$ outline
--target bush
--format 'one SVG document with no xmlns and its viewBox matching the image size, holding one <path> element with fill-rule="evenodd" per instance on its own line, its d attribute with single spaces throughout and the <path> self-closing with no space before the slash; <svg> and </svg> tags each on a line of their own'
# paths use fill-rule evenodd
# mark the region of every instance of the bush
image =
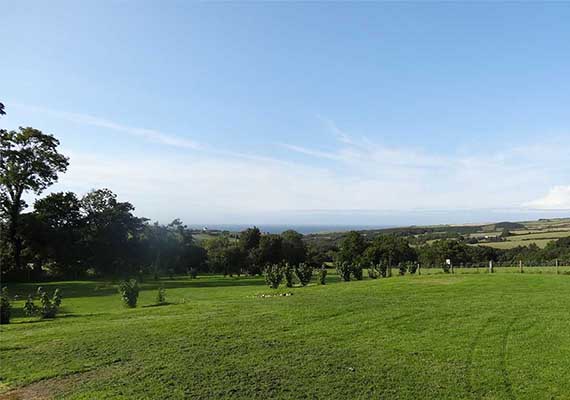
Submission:
<svg viewBox="0 0 570 400">
<path fill-rule="evenodd" d="M 399 270 L 399 275 L 404 276 L 406 274 L 407 270 L 408 269 L 406 264 L 399 264 L 398 268 Z"/>
<path fill-rule="evenodd" d="M 40 300 L 41 306 L 39 309 L 39 311 L 41 318 L 55 318 L 61 304 L 62 297 L 59 289 L 55 290 L 51 299 L 49 295 L 46 291 L 44 291 L 42 287 L 38 287 L 37 293 Z"/>
<path fill-rule="evenodd" d="M 326 283 L 326 277 L 328 272 L 325 266 L 324 265 L 319 269 L 318 274 L 319 283 L 322 285 L 325 285 Z"/>
<path fill-rule="evenodd" d="M 284 267 L 279 264 L 270 264 L 266 266 L 264 271 L 266 283 L 271 287 L 269 288 L 277 289 L 281 283 L 283 279 L 284 275 Z"/>
<path fill-rule="evenodd" d="M 357 263 L 352 266 L 352 271 L 353 275 L 356 280 L 362 280 L 363 278 L 363 269 L 361 265 Z"/>
<path fill-rule="evenodd" d="M 352 272 L 352 268 L 351 265 L 346 262 L 341 262 L 337 261 L 336 264 L 336 269 L 338 273 L 343 281 L 350 281 L 350 276 Z"/>
<path fill-rule="evenodd" d="M 446 264 L 443 264 L 442 269 L 444 273 L 450 273 L 450 265 Z"/>
<path fill-rule="evenodd" d="M 166 293 L 164 288 L 159 286 L 156 298 L 156 303 L 160 305 L 165 304 L 166 302 Z"/>
<path fill-rule="evenodd" d="M 34 304 L 33 300 L 33 296 L 30 294 L 28 297 L 24 306 L 24 311 L 25 315 L 29 317 L 37 315 L 38 311 L 38 307 Z"/>
<path fill-rule="evenodd" d="M 313 273 L 313 267 L 310 265 L 305 263 L 301 263 L 295 267 L 295 273 L 302 286 L 306 286 L 310 281 L 312 277 Z"/>
<path fill-rule="evenodd" d="M 417 272 L 418 266 L 418 264 L 416 263 L 410 263 L 408 267 L 408 272 L 413 275 Z"/>
<path fill-rule="evenodd" d="M 293 272 L 294 274 L 293 269 L 287 262 L 284 267 L 284 275 L 286 282 L 286 287 L 290 288 L 293 287 L 293 277 L 294 279 Z"/>
<path fill-rule="evenodd" d="M 383 278 L 386 278 L 388 275 L 388 265 L 383 263 L 377 265 L 377 268 L 380 274 Z"/>
<path fill-rule="evenodd" d="M 0 324 L 9 324 L 10 320 L 11 312 L 11 305 L 10 300 L 8 295 L 8 291 L 6 287 L 5 287 L 1 289 L 0 298 Z"/>
<path fill-rule="evenodd" d="M 24 306 L 24 313 L 28 316 L 39 316 L 42 318 L 54 318 L 58 312 L 61 304 L 62 298 L 60 290 L 56 289 L 51 298 L 49 295 L 42 287 L 38 287 L 37 292 L 41 305 L 42 306 L 37 306 L 33 301 L 33 294 L 29 295 Z"/>
<path fill-rule="evenodd" d="M 379 269 L 374 265 L 370 265 L 368 268 L 368 277 L 372 279 L 376 279 L 380 276 Z"/>
<path fill-rule="evenodd" d="M 189 271 L 190 278 L 192 279 L 196 279 L 198 274 L 198 269 L 196 268 L 191 268 Z"/>
<path fill-rule="evenodd" d="M 135 308 L 137 303 L 139 292 L 139 288 L 138 283 L 135 279 L 131 279 L 121 282 L 119 285 L 119 292 L 121 295 L 122 300 L 125 305 L 130 308 Z"/>
</svg>

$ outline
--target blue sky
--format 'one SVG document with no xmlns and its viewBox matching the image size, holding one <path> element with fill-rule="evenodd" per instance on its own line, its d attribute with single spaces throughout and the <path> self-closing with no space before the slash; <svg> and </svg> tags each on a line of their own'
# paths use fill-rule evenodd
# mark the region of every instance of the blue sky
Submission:
<svg viewBox="0 0 570 400">
<path fill-rule="evenodd" d="M 165 221 L 180 216 L 186 223 L 388 223 L 467 222 L 570 214 L 570 3 L 215 3 L 119 1 L 39 2 L 18 1 L 2 3 L 0 75 L 0 98 L 9 113 L 0 123 L 9 129 L 28 124 L 59 137 L 72 167 L 51 190 L 72 190 L 82 193 L 97 187 L 108 187 L 136 206 L 138 214 Z"/>
</svg>

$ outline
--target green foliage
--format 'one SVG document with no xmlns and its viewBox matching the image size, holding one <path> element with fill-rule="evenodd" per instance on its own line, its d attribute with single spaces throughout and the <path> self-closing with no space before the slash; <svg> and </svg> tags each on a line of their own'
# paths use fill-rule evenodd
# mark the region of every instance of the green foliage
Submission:
<svg viewBox="0 0 570 400">
<path fill-rule="evenodd" d="M 363 268 L 360 263 L 357 263 L 352 265 L 352 273 L 355 279 L 358 280 L 362 280 L 363 278 Z"/>
<path fill-rule="evenodd" d="M 327 270 L 325 266 L 323 265 L 318 271 L 318 278 L 319 284 L 324 285 L 326 284 L 326 279 L 328 271 Z"/>
<path fill-rule="evenodd" d="M 270 288 L 277 289 L 281 283 L 283 279 L 285 271 L 284 265 L 275 263 L 277 264 L 269 264 L 266 266 L 264 271 L 265 275 L 265 280 L 267 284 L 268 284 Z"/>
<path fill-rule="evenodd" d="M 281 234 L 282 240 L 282 256 L 284 261 L 292 265 L 297 265 L 305 261 L 307 256 L 307 249 L 306 245 L 303 240 L 303 235 L 293 230 L 287 230 Z"/>
<path fill-rule="evenodd" d="M 337 261 L 336 260 L 335 265 L 337 272 L 343 281 L 347 282 L 350 281 L 350 277 L 353 270 L 352 265 L 347 262 L 343 262 Z"/>
<path fill-rule="evenodd" d="M 48 292 L 41 287 L 39 287 L 37 293 L 40 300 L 41 305 L 39 309 L 40 316 L 43 318 L 54 318 L 58 312 L 61 304 L 62 298 L 61 293 L 59 289 L 55 289 L 52 297 L 49 296 Z"/>
<path fill-rule="evenodd" d="M 367 270 L 368 272 L 368 277 L 372 279 L 377 279 L 380 275 L 379 266 L 377 265 L 370 265 Z"/>
<path fill-rule="evenodd" d="M 379 263 L 375 265 L 381 277 L 385 278 L 388 277 L 388 273 L 389 269 L 387 264 L 385 263 Z"/>
<path fill-rule="evenodd" d="M 34 303 L 32 294 L 29 295 L 24 306 L 24 313 L 28 316 L 38 316 L 46 319 L 51 318 L 55 318 L 61 305 L 62 299 L 61 292 L 59 289 L 55 289 L 54 294 L 50 297 L 48 292 L 39 286 L 36 293 L 40 302 L 40 306 L 38 306 Z"/>
<path fill-rule="evenodd" d="M 381 263 L 387 266 L 393 266 L 415 260 L 417 257 L 416 251 L 409 244 L 407 239 L 391 235 L 381 235 L 376 238 L 365 251 L 363 255 L 363 259 L 365 263 L 375 265 Z"/>
<path fill-rule="evenodd" d="M 26 316 L 31 317 L 37 315 L 38 311 L 38 308 L 33 301 L 33 295 L 29 294 L 24 305 L 23 309 Z"/>
<path fill-rule="evenodd" d="M 401 263 L 398 267 L 398 271 L 400 276 L 404 276 L 406 273 L 408 269 L 408 268 L 407 264 L 403 263 Z"/>
<path fill-rule="evenodd" d="M 416 274 L 418 268 L 418 264 L 414 262 L 408 264 L 408 272 L 413 275 Z"/>
<path fill-rule="evenodd" d="M 367 243 L 360 233 L 356 231 L 350 231 L 345 237 L 342 241 L 340 245 L 339 249 L 335 257 L 337 262 L 342 263 L 354 264 L 360 262 L 362 258 L 363 254 L 367 247 Z"/>
<path fill-rule="evenodd" d="M 312 278 L 313 273 L 313 269 L 312 265 L 305 263 L 301 263 L 296 266 L 295 267 L 295 273 L 302 286 L 306 286 L 310 281 Z"/>
<path fill-rule="evenodd" d="M 38 130 L 30 127 L 20 127 L 18 131 L 0 129 L 0 191 L 0 212 L 7 221 L 8 227 L 5 240 L 11 245 L 12 263 L 3 266 L 3 270 L 12 269 L 19 273 L 22 268 L 21 257 L 23 246 L 21 234 L 20 213 L 27 206 L 22 197 L 26 192 L 34 192 L 37 196 L 58 179 L 58 173 L 66 171 L 68 164 L 68 159 L 58 152 L 59 141 L 53 136 L 45 134 Z"/>
<path fill-rule="evenodd" d="M 11 315 L 11 304 L 8 292 L 8 290 L 5 286 L 1 291 L 0 296 L 0 324 L 9 324 Z"/>
<path fill-rule="evenodd" d="M 156 301 L 157 304 L 161 305 L 166 303 L 166 290 L 163 288 L 165 287 L 159 287 L 157 292 Z"/>
<path fill-rule="evenodd" d="M 284 267 L 284 275 L 286 283 L 286 287 L 290 288 L 293 287 L 294 270 L 293 269 L 290 264 L 286 263 Z"/>
<path fill-rule="evenodd" d="M 139 294 L 139 287 L 138 282 L 134 279 L 122 281 L 119 285 L 119 292 L 124 305 L 130 308 L 134 308 L 136 307 Z"/>
</svg>

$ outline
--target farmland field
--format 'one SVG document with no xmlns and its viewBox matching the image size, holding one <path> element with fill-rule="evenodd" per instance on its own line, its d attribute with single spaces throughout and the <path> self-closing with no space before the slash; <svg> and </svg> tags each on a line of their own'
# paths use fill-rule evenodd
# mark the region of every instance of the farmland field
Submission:
<svg viewBox="0 0 570 400">
<path fill-rule="evenodd" d="M 358 398 L 408 399 L 427 398 L 449 399 L 468 398 L 499 399 L 570 399 L 570 276 L 545 269 L 533 274 L 466 274 L 444 275 L 433 269 L 430 274 L 340 283 L 334 274 L 326 286 L 272 290 L 267 288 L 262 278 L 225 278 L 218 276 L 164 280 L 159 283 L 166 288 L 168 306 L 152 306 L 158 285 L 153 281 L 144 284 L 137 309 L 123 309 L 115 285 L 110 282 L 60 282 L 43 285 L 50 290 L 58 286 L 64 293 L 63 314 L 54 320 L 32 320 L 21 316 L 22 301 L 16 302 L 14 324 L 1 326 L 1 399 L 36 398 L 99 399 L 109 398 L 166 399 L 241 398 L 245 399 Z M 36 288 L 33 284 L 10 286 L 12 294 L 24 295 Z M 288 292 L 293 295 L 263 298 L 259 295 Z"/>
</svg>

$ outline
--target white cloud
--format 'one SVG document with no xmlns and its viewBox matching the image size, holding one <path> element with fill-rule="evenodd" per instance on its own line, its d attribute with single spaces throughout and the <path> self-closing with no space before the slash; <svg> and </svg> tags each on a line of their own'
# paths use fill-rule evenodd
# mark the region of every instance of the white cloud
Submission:
<svg viewBox="0 0 570 400">
<path fill-rule="evenodd" d="M 186 149 L 198 149 L 202 147 L 200 144 L 192 140 L 178 136 L 164 133 L 160 131 L 156 130 L 129 126 L 105 119 L 86 114 L 57 111 L 41 107 L 18 104 L 12 104 L 16 107 L 29 112 L 38 112 L 67 121 L 111 130 L 142 138 L 151 142 L 158 143 L 170 146 Z"/>
<path fill-rule="evenodd" d="M 532 208 L 548 210 L 570 210 L 570 186 L 564 186 L 560 185 L 552 187 L 549 191 L 545 196 L 538 199 L 525 204 L 525 206 Z"/>
<path fill-rule="evenodd" d="M 444 154 L 406 147 L 389 147 L 368 139 L 357 140 L 337 128 L 333 121 L 328 121 L 329 127 L 337 139 L 332 150 L 325 151 L 302 145 L 280 144 L 284 148 L 307 156 L 303 163 L 205 146 L 186 139 L 153 130 L 129 127 L 110 121 L 86 115 L 43 110 L 65 120 L 126 133 L 134 137 L 181 148 L 198 149 L 192 152 L 172 152 L 167 158 L 154 154 L 137 154 L 135 149 L 122 159 L 112 159 L 96 149 L 89 153 L 63 151 L 71 157 L 70 169 L 50 191 L 71 190 L 84 193 L 93 188 L 107 187 L 116 192 L 121 199 L 132 202 L 137 207 L 137 214 L 162 221 L 180 217 L 189 223 L 225 223 L 251 221 L 251 216 L 281 215 L 280 223 L 296 223 L 289 217 L 292 212 L 329 212 L 326 223 L 332 222 L 330 215 L 338 215 L 340 210 L 382 212 L 421 210 L 515 209 L 521 210 L 522 199 L 537 198 L 537 188 L 547 189 L 569 175 L 570 153 L 560 150 L 561 146 L 543 144 L 500 149 L 493 153 L 461 155 L 448 151 Z M 570 209 L 570 186 L 556 186 L 543 198 L 525 205 L 538 209 Z M 324 161 L 315 164 L 314 157 Z"/>
</svg>

